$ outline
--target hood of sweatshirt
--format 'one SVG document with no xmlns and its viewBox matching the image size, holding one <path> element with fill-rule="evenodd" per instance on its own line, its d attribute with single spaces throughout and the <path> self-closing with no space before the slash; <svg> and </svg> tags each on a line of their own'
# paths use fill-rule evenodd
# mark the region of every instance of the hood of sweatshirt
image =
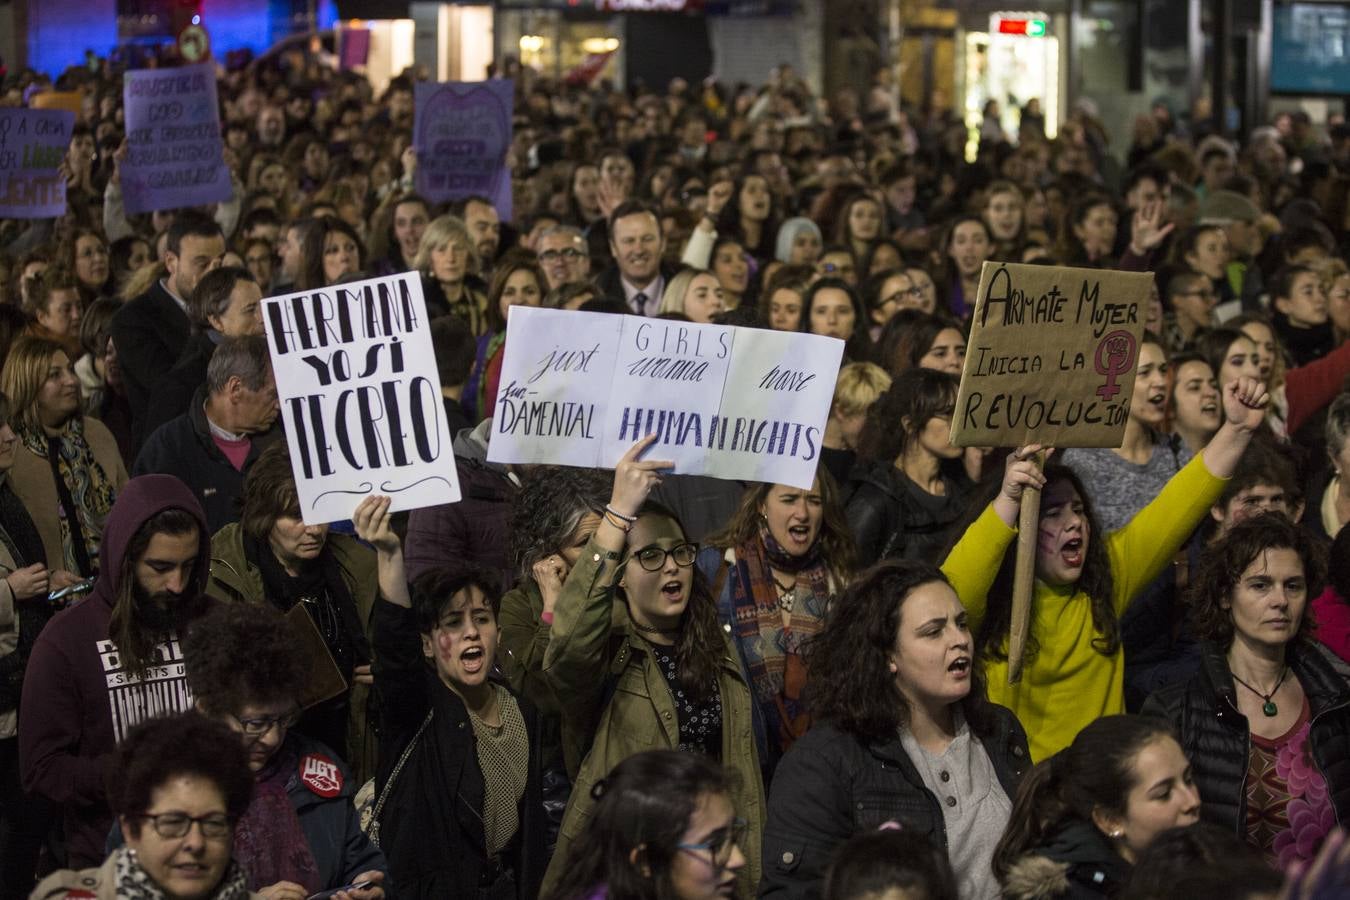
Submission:
<svg viewBox="0 0 1350 900">
<path fill-rule="evenodd" d="M 104 529 L 100 551 L 100 573 L 94 587 L 94 597 L 111 607 L 119 593 L 125 557 L 136 534 L 148 520 L 167 509 L 179 509 L 191 515 L 198 522 L 198 558 L 188 595 L 197 596 L 205 592 L 210 566 L 210 535 L 203 509 L 189 488 L 175 476 L 152 473 L 129 480 L 119 494 L 110 513 Z"/>
</svg>

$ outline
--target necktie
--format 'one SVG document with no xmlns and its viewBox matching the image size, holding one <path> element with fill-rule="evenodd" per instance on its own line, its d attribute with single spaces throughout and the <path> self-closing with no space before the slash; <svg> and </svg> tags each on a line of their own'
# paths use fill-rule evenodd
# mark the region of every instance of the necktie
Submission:
<svg viewBox="0 0 1350 900">
<path fill-rule="evenodd" d="M 642 292 L 638 292 L 632 297 L 636 312 L 639 315 L 645 315 L 645 304 L 647 300 L 647 296 Z"/>
</svg>

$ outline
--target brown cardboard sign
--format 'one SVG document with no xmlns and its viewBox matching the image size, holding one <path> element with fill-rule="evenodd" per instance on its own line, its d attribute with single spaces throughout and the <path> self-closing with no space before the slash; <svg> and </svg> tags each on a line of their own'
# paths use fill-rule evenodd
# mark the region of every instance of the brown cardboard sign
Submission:
<svg viewBox="0 0 1350 900">
<path fill-rule="evenodd" d="M 952 427 L 953 446 L 1020 446 L 1034 442 L 1053 447 L 1119 447 L 1128 415 L 1152 275 L 1109 270 L 986 262 L 983 267 Z"/>
</svg>

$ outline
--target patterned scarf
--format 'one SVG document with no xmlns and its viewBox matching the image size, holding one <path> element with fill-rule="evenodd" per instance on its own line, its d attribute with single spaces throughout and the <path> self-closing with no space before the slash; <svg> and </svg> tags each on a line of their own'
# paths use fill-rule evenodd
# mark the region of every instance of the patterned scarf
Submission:
<svg viewBox="0 0 1350 900">
<path fill-rule="evenodd" d="M 57 437 L 49 439 L 41 427 L 19 429 L 19 435 L 25 448 L 53 465 L 54 475 L 58 475 L 59 518 L 63 553 L 62 568 L 88 577 L 96 574 L 102 531 L 116 495 L 109 476 L 97 459 L 85 438 L 83 417 L 73 416 Z M 48 559 L 49 566 L 56 562 Z"/>
<path fill-rule="evenodd" d="M 115 851 L 115 887 L 117 900 L 165 900 L 165 893 L 142 867 L 135 850 L 124 847 Z M 247 900 L 249 894 L 243 871 L 236 862 L 231 861 L 222 880 L 207 900 Z"/>
<path fill-rule="evenodd" d="M 778 752 L 784 752 L 809 728 L 811 721 L 804 700 L 806 672 L 801 656 L 802 643 L 820 631 L 830 596 L 830 577 L 822 561 L 819 537 L 804 556 L 791 556 L 773 537 L 766 524 L 761 524 L 759 537 L 735 547 L 736 565 L 732 599 L 733 627 L 747 664 L 752 687 L 759 703 L 771 720 L 767 722 L 770 739 L 776 741 Z M 797 575 L 788 626 L 784 627 L 778 590 L 770 567 Z"/>
<path fill-rule="evenodd" d="M 322 888 L 317 864 L 287 790 L 287 783 L 297 770 L 298 758 L 288 741 L 257 775 L 249 806 L 235 827 L 234 854 L 246 871 L 248 888 L 255 891 L 285 880 L 299 884 L 310 894 Z"/>
</svg>

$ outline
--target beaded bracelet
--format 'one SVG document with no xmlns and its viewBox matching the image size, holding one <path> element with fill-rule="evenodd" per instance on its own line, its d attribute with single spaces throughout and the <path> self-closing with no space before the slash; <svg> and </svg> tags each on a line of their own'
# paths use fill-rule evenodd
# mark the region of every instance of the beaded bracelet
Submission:
<svg viewBox="0 0 1350 900">
<path fill-rule="evenodd" d="M 637 516 L 631 516 L 625 515 L 612 508 L 608 503 L 604 508 L 606 512 L 611 514 L 618 518 L 631 524 L 637 522 Z"/>
</svg>

